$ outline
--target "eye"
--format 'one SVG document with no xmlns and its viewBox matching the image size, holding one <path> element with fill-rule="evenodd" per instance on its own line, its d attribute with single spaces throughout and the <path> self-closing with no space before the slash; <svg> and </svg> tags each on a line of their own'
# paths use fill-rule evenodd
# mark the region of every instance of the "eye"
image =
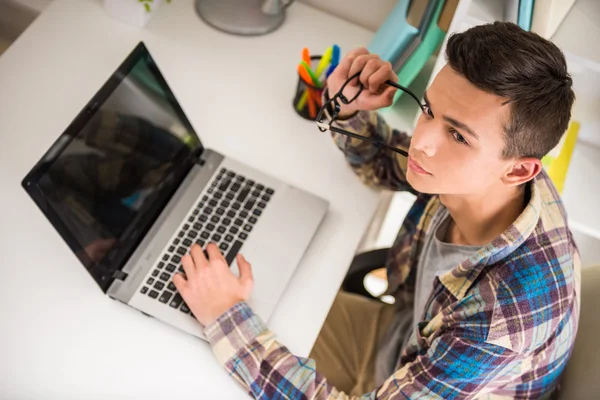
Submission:
<svg viewBox="0 0 600 400">
<path fill-rule="evenodd" d="M 453 140 L 460 144 L 469 145 L 469 144 L 465 138 L 464 137 L 464 136 L 459 133 L 454 129 L 451 128 L 449 131 L 453 138 Z"/>
<path fill-rule="evenodd" d="M 433 114 L 429 105 L 427 104 L 423 104 L 422 107 L 422 112 L 428 117 L 433 118 Z"/>
</svg>

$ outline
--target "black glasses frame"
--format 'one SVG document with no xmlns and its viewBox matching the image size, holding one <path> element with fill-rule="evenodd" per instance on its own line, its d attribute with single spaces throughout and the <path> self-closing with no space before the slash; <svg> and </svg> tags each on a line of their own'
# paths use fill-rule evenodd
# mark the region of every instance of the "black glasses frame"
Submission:
<svg viewBox="0 0 600 400">
<path fill-rule="evenodd" d="M 332 125 L 338 117 L 341 109 L 340 102 L 347 105 L 354 101 L 362 92 L 364 88 L 362 82 L 358 82 L 359 89 L 355 96 L 349 99 L 343 94 L 345 88 L 352 80 L 356 79 L 360 76 L 361 72 L 357 72 L 346 81 L 335 95 L 323 103 L 317 115 L 316 124 L 321 132 L 325 132 L 328 130 L 354 138 L 370 142 L 379 147 L 383 147 L 407 157 L 409 153 L 404 150 L 391 146 L 380 140 L 356 134 Z M 412 91 L 405 87 L 388 79 L 385 84 L 392 86 L 410 95 L 418 104 L 420 109 L 424 112 L 427 105 L 422 103 Z M 325 111 L 329 106 L 333 111 L 331 118 L 328 123 L 323 122 Z"/>
</svg>

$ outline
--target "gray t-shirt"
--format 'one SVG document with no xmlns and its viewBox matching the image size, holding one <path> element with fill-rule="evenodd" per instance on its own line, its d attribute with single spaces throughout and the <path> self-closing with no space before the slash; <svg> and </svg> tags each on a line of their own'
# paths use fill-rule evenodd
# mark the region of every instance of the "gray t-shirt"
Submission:
<svg viewBox="0 0 600 400">
<path fill-rule="evenodd" d="M 395 372 L 401 351 L 419 322 L 424 319 L 432 317 L 424 315 L 428 300 L 432 291 L 435 277 L 443 274 L 453 269 L 466 259 L 474 255 L 479 250 L 480 246 L 453 245 L 444 241 L 450 221 L 450 215 L 447 209 L 441 206 L 432 219 L 431 233 L 425 239 L 422 252 L 419 260 L 415 285 L 415 300 L 413 309 L 401 309 L 397 311 L 383 340 L 379 345 L 376 362 L 376 380 L 380 385 Z"/>
<path fill-rule="evenodd" d="M 422 319 L 430 319 L 423 315 L 426 308 L 427 302 L 433 289 L 433 284 L 436 276 L 440 276 L 452 270 L 463 261 L 477 253 L 481 246 L 456 245 L 444 241 L 447 233 L 448 227 L 451 221 L 449 212 L 444 206 L 440 208 L 432 220 L 433 234 L 426 237 L 422 253 L 419 262 L 415 286 L 415 293 L 414 312 L 415 320 L 414 327 Z"/>
</svg>

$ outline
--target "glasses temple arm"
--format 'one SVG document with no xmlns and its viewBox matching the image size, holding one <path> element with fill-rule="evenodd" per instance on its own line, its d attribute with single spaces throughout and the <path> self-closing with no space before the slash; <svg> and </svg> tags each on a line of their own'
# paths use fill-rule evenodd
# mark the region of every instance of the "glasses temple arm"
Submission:
<svg viewBox="0 0 600 400">
<path fill-rule="evenodd" d="M 405 157 L 408 157 L 408 152 L 404 150 L 391 146 L 377 139 L 369 137 L 358 135 L 337 127 L 321 123 L 321 126 L 330 130 L 330 131 L 345 135 L 354 138 L 361 140 L 367 141 L 372 143 L 378 147 L 384 147 L 392 151 L 402 155 Z"/>
<path fill-rule="evenodd" d="M 421 102 L 413 92 L 407 88 L 397 83 L 390 80 L 387 80 L 385 83 L 388 85 L 392 86 L 405 92 L 411 96 L 419 105 L 420 108 L 423 109 L 423 106 Z"/>
</svg>

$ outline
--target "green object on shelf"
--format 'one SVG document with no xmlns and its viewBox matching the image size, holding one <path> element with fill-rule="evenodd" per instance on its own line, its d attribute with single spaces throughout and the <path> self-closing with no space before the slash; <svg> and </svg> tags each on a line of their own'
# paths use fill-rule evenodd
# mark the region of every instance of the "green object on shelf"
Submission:
<svg viewBox="0 0 600 400">
<path fill-rule="evenodd" d="M 418 28 L 411 26 L 407 20 L 408 11 L 411 1 L 409 0 L 399 0 L 399 1 L 375 35 L 367 47 L 370 53 L 378 54 L 381 59 L 388 61 L 394 64 L 406 50 L 409 45 L 415 38 L 419 32 Z"/>
<path fill-rule="evenodd" d="M 532 17 L 535 3 L 534 0 L 519 0 L 519 7 L 517 24 L 523 29 L 527 31 L 531 31 Z"/>
<path fill-rule="evenodd" d="M 398 83 L 406 87 L 408 87 L 419 73 L 433 53 L 440 47 L 445 37 L 445 32 L 438 27 L 438 22 L 444 6 L 445 1 L 439 1 L 430 25 L 428 27 L 422 42 L 414 53 L 402 67 L 398 73 Z M 394 97 L 393 104 L 402 96 L 403 91 L 397 90 Z"/>
</svg>

